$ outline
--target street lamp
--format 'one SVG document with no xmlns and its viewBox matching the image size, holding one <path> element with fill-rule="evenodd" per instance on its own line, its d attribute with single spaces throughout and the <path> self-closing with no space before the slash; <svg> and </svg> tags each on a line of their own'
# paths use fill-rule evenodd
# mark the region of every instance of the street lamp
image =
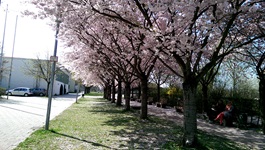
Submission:
<svg viewBox="0 0 265 150">
<path fill-rule="evenodd" d="M 51 81 L 49 90 L 48 99 L 47 113 L 46 118 L 45 130 L 49 130 L 49 124 L 50 118 L 51 106 L 53 93 L 54 77 L 55 73 L 56 63 L 58 61 L 58 57 L 56 56 L 57 52 L 58 41 L 57 37 L 58 38 L 59 29 L 61 21 L 60 6 L 58 3 L 56 7 L 57 11 L 56 20 L 55 19 L 56 25 L 56 29 L 55 40 L 54 51 L 54 55 L 50 57 L 50 61 L 53 62 L 51 76 Z"/>
</svg>

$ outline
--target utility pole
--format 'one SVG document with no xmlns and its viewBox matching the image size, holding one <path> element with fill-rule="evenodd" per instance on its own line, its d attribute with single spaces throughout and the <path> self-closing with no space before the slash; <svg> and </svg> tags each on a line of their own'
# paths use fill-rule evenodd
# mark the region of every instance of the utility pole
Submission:
<svg viewBox="0 0 265 150">
<path fill-rule="evenodd" d="M 2 79 L 3 65 L 3 52 L 4 48 L 5 36 L 6 27 L 7 17 L 8 10 L 8 6 L 7 4 L 5 18 L 4 29 L 2 43 L 1 49 L 0 64 L 0 87 L 2 83 Z"/>
<path fill-rule="evenodd" d="M 13 58 L 15 45 L 16 35 L 17 26 L 18 14 L 16 17 L 15 29 L 13 43 L 12 54 L 11 61 L 10 70 L 8 84 L 8 91 L 10 88 L 11 78 L 13 63 Z M 8 93 L 7 95 L 7 100 L 8 98 Z"/>
<path fill-rule="evenodd" d="M 54 77 L 55 73 L 56 63 L 58 61 L 58 57 L 56 56 L 57 52 L 58 41 L 57 37 L 58 38 L 59 29 L 61 21 L 60 18 L 61 20 L 60 10 L 60 6 L 59 4 L 55 7 L 57 7 L 56 22 L 55 20 L 56 24 L 56 29 L 55 40 L 54 51 L 54 55 L 50 57 L 50 61 L 52 61 L 53 62 L 51 76 L 51 82 L 49 90 L 48 101 L 47 112 L 46 119 L 45 130 L 49 130 L 49 124 L 50 118 L 51 106 L 53 93 Z"/>
</svg>

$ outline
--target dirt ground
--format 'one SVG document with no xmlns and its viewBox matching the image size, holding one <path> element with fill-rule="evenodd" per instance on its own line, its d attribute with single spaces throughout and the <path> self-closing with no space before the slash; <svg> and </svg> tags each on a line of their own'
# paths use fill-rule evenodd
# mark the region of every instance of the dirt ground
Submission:
<svg viewBox="0 0 265 150">
<path fill-rule="evenodd" d="M 203 119 L 197 119 L 197 125 L 198 129 L 209 133 L 212 134 L 220 136 L 234 141 L 238 143 L 239 144 L 245 144 L 250 148 L 248 149 L 263 150 L 265 149 L 265 135 L 262 134 L 249 129 L 247 130 L 240 129 L 235 127 L 226 127 L 215 124 L 210 124 L 207 120 Z M 183 114 L 181 113 L 175 112 L 177 111 L 173 108 L 165 108 L 157 107 L 154 105 L 148 105 L 148 114 L 168 119 L 175 122 L 181 126 L 183 126 Z M 135 101 L 131 101 L 131 106 L 138 106 L 142 105 L 140 103 Z"/>
</svg>

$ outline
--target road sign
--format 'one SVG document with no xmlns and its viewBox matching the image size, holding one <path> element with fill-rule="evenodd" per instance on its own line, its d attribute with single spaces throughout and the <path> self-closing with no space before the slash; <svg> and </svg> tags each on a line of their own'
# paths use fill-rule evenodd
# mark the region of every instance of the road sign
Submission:
<svg viewBox="0 0 265 150">
<path fill-rule="evenodd" d="M 50 56 L 50 61 L 53 62 L 58 62 L 58 57 L 56 56 Z"/>
</svg>

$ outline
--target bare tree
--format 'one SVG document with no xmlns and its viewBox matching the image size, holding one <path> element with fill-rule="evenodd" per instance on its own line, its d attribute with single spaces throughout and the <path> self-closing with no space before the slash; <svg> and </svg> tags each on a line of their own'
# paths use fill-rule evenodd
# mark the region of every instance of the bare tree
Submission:
<svg viewBox="0 0 265 150">
<path fill-rule="evenodd" d="M 47 84 L 47 91 L 49 91 L 49 87 L 51 82 L 51 62 L 47 59 L 48 60 L 40 59 L 37 55 L 37 59 L 31 59 L 29 62 L 25 63 L 25 68 L 23 69 L 25 74 L 35 77 L 38 80 L 43 79 Z M 36 87 L 38 86 L 37 84 Z"/>
</svg>

